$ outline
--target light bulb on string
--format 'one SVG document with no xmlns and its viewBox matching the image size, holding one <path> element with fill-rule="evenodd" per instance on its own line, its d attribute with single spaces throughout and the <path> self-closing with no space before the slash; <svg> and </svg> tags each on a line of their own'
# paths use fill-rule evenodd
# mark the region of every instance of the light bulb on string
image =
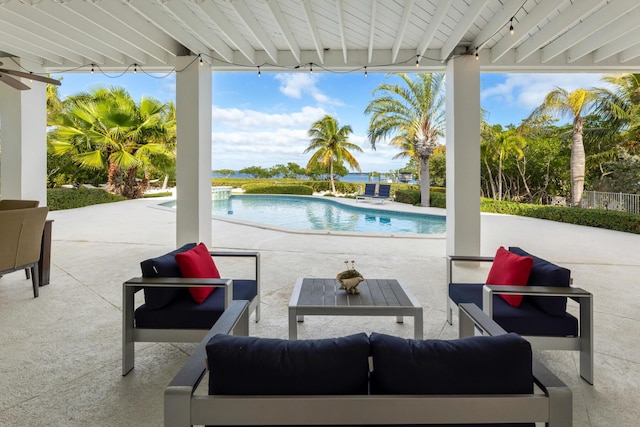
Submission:
<svg viewBox="0 0 640 427">
<path fill-rule="evenodd" d="M 364 68 L 364 76 L 367 77 L 368 77 L 368 73 L 366 65 Z"/>
<path fill-rule="evenodd" d="M 479 56 L 478 49 L 477 47 L 475 50 L 475 59 L 478 60 L 479 60 Z"/>
<path fill-rule="evenodd" d="M 420 64 L 419 62 L 420 60 L 420 55 L 416 55 L 416 68 L 419 68 Z"/>
<path fill-rule="evenodd" d="M 201 56 L 199 55 L 200 56 L 199 61 L 199 65 L 202 66 L 203 64 L 203 60 Z"/>
<path fill-rule="evenodd" d="M 514 18 L 512 17 L 510 21 L 510 26 L 509 30 L 511 35 L 515 34 L 514 33 L 513 20 Z"/>
<path fill-rule="evenodd" d="M 94 70 L 95 64 L 91 64 L 91 74 L 94 74 Z"/>
<path fill-rule="evenodd" d="M 134 64 L 134 74 L 137 74 L 137 64 Z"/>
<path fill-rule="evenodd" d="M 313 71 L 313 67 L 312 69 L 313 65 L 312 63 L 308 64 L 310 65 L 310 72 L 312 75 Z"/>
<path fill-rule="evenodd" d="M 261 70 L 259 65 L 258 68 L 258 77 L 261 77 Z"/>
</svg>

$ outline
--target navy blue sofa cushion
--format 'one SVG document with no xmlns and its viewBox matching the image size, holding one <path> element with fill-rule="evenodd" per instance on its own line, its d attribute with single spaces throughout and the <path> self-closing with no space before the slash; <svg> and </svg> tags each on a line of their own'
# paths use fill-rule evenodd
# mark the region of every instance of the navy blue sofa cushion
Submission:
<svg viewBox="0 0 640 427">
<path fill-rule="evenodd" d="M 371 351 L 373 359 L 373 370 L 370 375 L 370 394 L 528 394 L 533 392 L 532 355 L 530 342 L 514 333 L 494 337 L 480 336 L 451 340 L 420 340 L 406 339 L 373 332 L 370 337 Z"/>
<path fill-rule="evenodd" d="M 164 255 L 150 259 L 141 262 L 142 277 L 183 277 L 175 258 L 175 254 L 184 252 L 196 246 L 196 243 L 190 243 Z M 179 295 L 182 290 L 178 287 L 174 288 L 144 287 L 145 301 L 146 310 L 154 310 L 163 308 Z"/>
<path fill-rule="evenodd" d="M 546 286 L 569 287 L 571 274 L 570 270 L 552 263 L 529 253 L 518 247 L 509 247 L 509 251 L 522 256 L 531 256 L 534 260 L 533 266 L 527 284 L 529 285 Z M 546 313 L 551 315 L 558 316 L 563 315 L 566 311 L 567 297 L 542 297 L 526 296 L 525 299 L 529 299 L 537 306 Z"/>
<path fill-rule="evenodd" d="M 495 294 L 493 300 L 493 319 L 504 329 L 509 332 L 516 332 L 521 335 L 544 336 L 578 336 L 578 319 L 566 312 L 559 316 L 554 316 L 547 314 L 527 299 L 523 299 L 522 304 L 518 308 L 510 306 L 506 301 Z M 473 303 L 483 309 L 482 292 L 483 284 L 462 284 L 457 283 L 449 285 L 449 296 L 456 304 L 465 303 Z"/>
<path fill-rule="evenodd" d="M 224 303 L 225 291 L 222 287 L 217 289 L 201 304 L 196 304 L 188 291 L 188 287 L 183 287 L 168 305 L 160 309 L 148 309 L 146 303 L 135 310 L 135 318 L 136 328 L 181 329 L 210 329 L 224 311 Z M 257 285 L 255 280 L 237 280 L 233 279 L 233 294 L 234 300 L 252 300 L 257 294 Z"/>
<path fill-rule="evenodd" d="M 368 393 L 368 371 L 369 339 L 365 333 L 338 338 L 310 340 L 290 340 L 222 335 L 216 335 L 208 342 L 206 349 L 210 371 L 209 376 L 209 394 L 222 395 L 330 395 L 334 394 L 355 395 Z"/>
</svg>

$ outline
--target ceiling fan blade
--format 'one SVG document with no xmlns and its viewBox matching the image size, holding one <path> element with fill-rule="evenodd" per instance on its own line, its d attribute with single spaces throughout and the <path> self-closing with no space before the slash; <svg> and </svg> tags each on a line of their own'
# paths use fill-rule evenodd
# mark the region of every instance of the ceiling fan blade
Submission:
<svg viewBox="0 0 640 427">
<path fill-rule="evenodd" d="M 0 71 L 0 82 L 3 82 L 16 89 L 21 90 L 28 90 L 31 88 L 18 80 L 8 75 L 3 71 Z"/>
<path fill-rule="evenodd" d="M 15 76 L 23 78 L 27 78 L 33 80 L 55 85 L 59 85 L 62 83 L 58 80 L 42 76 L 32 73 L 28 73 L 14 70 L 6 69 L 0 69 L 0 72 L 6 74 Z"/>
</svg>

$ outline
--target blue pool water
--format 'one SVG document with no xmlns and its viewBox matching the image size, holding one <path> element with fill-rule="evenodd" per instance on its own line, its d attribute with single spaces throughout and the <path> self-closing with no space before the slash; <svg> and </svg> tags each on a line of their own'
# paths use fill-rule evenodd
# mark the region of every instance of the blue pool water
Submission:
<svg viewBox="0 0 640 427">
<path fill-rule="evenodd" d="M 445 217 L 423 214 L 389 211 L 366 206 L 350 206 L 329 199 L 301 196 L 271 195 L 233 195 L 227 200 L 212 200 L 212 216 L 266 224 L 279 227 L 301 230 L 354 232 L 440 234 L 445 233 Z M 163 203 L 163 206 L 175 206 L 175 201 Z M 369 204 L 364 202 L 360 205 Z"/>
</svg>

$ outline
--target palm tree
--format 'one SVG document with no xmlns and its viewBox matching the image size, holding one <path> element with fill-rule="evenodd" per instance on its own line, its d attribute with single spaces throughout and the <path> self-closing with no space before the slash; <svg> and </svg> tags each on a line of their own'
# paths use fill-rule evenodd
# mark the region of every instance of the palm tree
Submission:
<svg viewBox="0 0 640 427">
<path fill-rule="evenodd" d="M 326 114 L 323 118 L 313 123 L 311 129 L 307 132 L 311 140 L 310 145 L 305 149 L 305 153 L 315 150 L 307 164 L 307 170 L 311 170 L 315 164 L 321 164 L 329 167 L 329 175 L 331 184 L 332 192 L 336 193 L 334 178 L 334 164 L 340 164 L 344 161 L 353 169 L 361 172 L 360 166 L 351 151 L 363 152 L 358 145 L 348 141 L 349 134 L 353 133 L 350 125 L 340 126 L 338 121 L 333 117 Z"/>
<path fill-rule="evenodd" d="M 503 196 L 503 183 L 504 179 L 503 168 L 503 163 L 506 157 L 510 154 L 514 154 L 519 160 L 523 155 L 524 138 L 518 135 L 513 129 L 503 130 L 500 125 L 490 126 L 483 121 L 481 127 L 481 133 L 482 137 L 481 148 L 482 159 L 488 171 L 489 177 L 494 195 L 494 199 L 502 200 Z M 489 166 L 489 157 L 493 161 L 497 160 L 497 190 L 494 185 L 491 169 Z"/>
<path fill-rule="evenodd" d="M 167 157 L 172 156 L 169 144 L 175 137 L 175 121 L 171 117 L 171 109 L 159 101 L 151 98 L 143 98 L 138 105 L 123 88 L 101 88 L 89 93 L 82 93 L 66 100 L 63 112 L 58 119 L 54 137 L 49 143 L 50 152 L 59 155 L 70 154 L 75 162 L 82 167 L 100 169 L 106 166 L 108 170 L 107 191 L 131 198 L 141 197 L 148 183 L 149 169 L 153 163 L 154 156 Z M 144 178 L 138 183 L 137 174 L 139 168 L 144 169 Z"/>
<path fill-rule="evenodd" d="M 389 143 L 397 147 L 401 150 L 394 158 L 405 157 L 412 157 L 419 160 L 419 174 L 422 206 L 429 206 L 430 183 L 429 178 L 429 159 L 437 145 L 439 137 L 443 135 L 445 124 L 445 105 L 444 74 L 439 73 L 427 74 L 418 74 L 415 80 L 411 79 L 406 73 L 395 74 L 402 80 L 402 84 L 394 84 L 384 83 L 377 87 L 373 92 L 374 99 L 366 106 L 365 113 L 371 115 L 369 127 L 369 137 L 373 150 L 379 140 L 393 135 Z"/>
<path fill-rule="evenodd" d="M 557 87 L 546 95 L 542 104 L 535 109 L 528 118 L 527 121 L 540 119 L 544 116 L 558 116 L 571 118 L 573 122 L 573 127 L 571 153 L 570 167 L 571 175 L 571 205 L 578 208 L 581 204 L 584 187 L 586 160 L 583 139 L 583 126 L 584 118 L 596 105 L 598 98 L 594 92 L 583 89 L 577 89 L 572 92 L 569 92 L 561 88 Z"/>
<path fill-rule="evenodd" d="M 614 90 L 604 89 L 593 89 L 598 99 L 597 112 L 602 119 L 612 124 L 611 131 L 615 133 L 624 132 L 627 141 L 626 145 L 632 148 L 638 148 L 640 140 L 640 74 L 626 73 L 617 75 L 605 76 L 602 79 L 614 86 Z"/>
</svg>

